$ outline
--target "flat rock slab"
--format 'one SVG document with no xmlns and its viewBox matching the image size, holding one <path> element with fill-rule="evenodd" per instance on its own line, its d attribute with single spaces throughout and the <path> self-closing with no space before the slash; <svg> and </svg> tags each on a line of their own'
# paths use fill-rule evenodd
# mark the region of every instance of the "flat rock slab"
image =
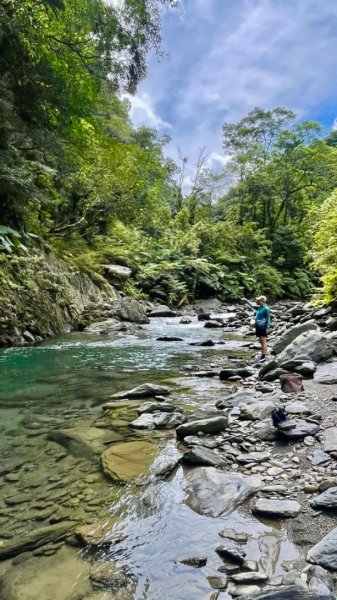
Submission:
<svg viewBox="0 0 337 600">
<path fill-rule="evenodd" d="M 323 465 L 328 463 L 332 460 L 329 454 L 319 449 L 314 451 L 309 459 L 312 464 L 312 465 L 316 466 Z"/>
<path fill-rule="evenodd" d="M 337 427 L 332 427 L 327 429 L 323 432 L 322 439 L 322 443 L 323 451 L 328 453 L 337 451 Z"/>
<path fill-rule="evenodd" d="M 250 404 L 241 407 L 241 411 L 240 418 L 247 420 L 257 421 L 258 420 L 262 420 L 269 416 L 272 412 L 276 405 L 274 402 L 267 400 L 263 400 Z"/>
<path fill-rule="evenodd" d="M 323 567 L 333 571 L 337 571 L 337 528 L 335 528 L 323 538 L 320 542 L 310 549 L 307 555 L 307 561 L 311 563 L 317 564 Z"/>
<path fill-rule="evenodd" d="M 52 542 L 63 539 L 73 531 L 77 523 L 71 522 L 64 522 L 51 525 L 28 532 L 16 538 L 4 542 L 0 547 L 0 560 L 2 560 L 16 556 L 21 553 L 35 549 Z"/>
<path fill-rule="evenodd" d="M 259 463 L 263 462 L 268 461 L 270 457 L 270 453 L 268 452 L 250 452 L 252 453 L 242 454 L 238 455 L 236 459 L 240 463 L 246 464 L 249 463 Z"/>
<path fill-rule="evenodd" d="M 314 382 L 322 384 L 337 384 L 337 362 L 333 362 L 321 366 L 317 369 L 314 375 Z"/>
<path fill-rule="evenodd" d="M 197 435 L 199 431 L 206 434 L 216 434 L 221 432 L 225 430 L 228 422 L 226 416 L 220 416 L 218 417 L 213 417 L 206 419 L 202 419 L 189 422 L 183 424 L 178 427 L 176 431 L 177 437 L 182 440 L 184 437 L 189 436 Z"/>
<path fill-rule="evenodd" d="M 329 359 L 333 353 L 333 345 L 330 339 L 317 329 L 317 330 L 308 331 L 303 333 L 294 339 L 277 357 L 277 362 L 279 367 L 283 367 L 283 364 L 287 364 L 289 360 L 296 359 L 303 359 L 303 361 L 312 361 L 316 363 L 322 362 Z"/>
<path fill-rule="evenodd" d="M 337 509 L 337 487 L 331 487 L 316 497 L 310 502 L 313 507 L 317 507 L 329 509 Z"/>
<path fill-rule="evenodd" d="M 234 510 L 262 487 L 262 483 L 260 477 L 250 477 L 242 475 L 220 471 L 212 467 L 198 467 L 186 474 L 186 481 L 184 485 L 184 489 L 187 493 L 187 498 L 186 502 L 195 512 L 209 516 L 216 517 L 221 515 L 225 516 L 231 514 Z"/>
<path fill-rule="evenodd" d="M 142 398 L 153 397 L 157 395 L 163 395 L 165 396 L 171 394 L 171 388 L 150 383 L 146 383 L 126 391 L 122 392 L 118 392 L 110 396 L 115 399 L 134 399 Z"/>
<path fill-rule="evenodd" d="M 252 505 L 252 511 L 254 515 L 273 517 L 292 518 L 298 515 L 301 510 L 301 506 L 298 502 L 290 500 L 271 500 L 259 499 Z"/>
<path fill-rule="evenodd" d="M 284 429 L 278 428 L 279 433 L 284 437 L 288 439 L 298 439 L 314 435 L 319 429 L 319 425 L 302 420 L 293 420 L 292 422 L 294 426 L 290 429 Z"/>
<path fill-rule="evenodd" d="M 200 465 L 211 466 L 224 466 L 225 462 L 224 458 L 217 453 L 210 449 L 204 447 L 196 446 L 190 450 L 183 455 L 182 460 L 183 464 L 202 466 Z"/>
<path fill-rule="evenodd" d="M 166 412 L 170 413 L 175 411 L 176 407 L 173 405 L 169 403 L 165 402 L 147 402 L 143 404 L 137 409 L 138 414 L 159 412 Z"/>
<path fill-rule="evenodd" d="M 115 444 L 103 452 L 101 456 L 101 460 L 104 473 L 113 479 L 119 481 L 130 482 L 147 473 L 157 451 L 156 445 L 146 440 L 140 440 Z"/>
<path fill-rule="evenodd" d="M 288 403 L 284 406 L 285 412 L 292 415 L 295 414 L 299 415 L 301 414 L 305 415 L 306 414 L 311 414 L 312 412 L 308 407 L 307 405 L 301 402 L 290 402 L 292 403 Z"/>
<path fill-rule="evenodd" d="M 165 318 L 171 317 L 175 317 L 179 314 L 178 313 L 170 309 L 168 306 L 164 305 L 160 305 L 149 313 L 148 314 L 149 317 L 167 317 Z"/>
</svg>

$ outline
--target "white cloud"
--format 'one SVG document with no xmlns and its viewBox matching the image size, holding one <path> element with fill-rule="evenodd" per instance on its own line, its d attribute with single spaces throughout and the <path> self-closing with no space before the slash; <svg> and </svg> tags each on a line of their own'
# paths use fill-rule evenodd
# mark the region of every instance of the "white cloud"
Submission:
<svg viewBox="0 0 337 600">
<path fill-rule="evenodd" d="M 157 129 L 170 129 L 171 125 L 160 117 L 156 112 L 148 93 L 143 92 L 135 96 L 126 93 L 123 97 L 127 98 L 131 105 L 130 114 L 133 122 L 136 127 L 145 126 Z"/>
</svg>

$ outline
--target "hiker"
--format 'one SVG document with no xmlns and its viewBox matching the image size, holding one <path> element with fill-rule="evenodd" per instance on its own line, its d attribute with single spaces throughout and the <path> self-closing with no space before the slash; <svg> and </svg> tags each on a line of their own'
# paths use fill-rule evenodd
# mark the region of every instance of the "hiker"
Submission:
<svg viewBox="0 0 337 600">
<path fill-rule="evenodd" d="M 270 314 L 270 310 L 266 303 L 268 298 L 262 295 L 255 298 L 256 303 L 250 301 L 245 298 L 241 299 L 252 308 L 257 311 L 255 317 L 255 323 L 256 335 L 259 339 L 261 344 L 261 355 L 257 359 L 258 362 L 264 362 L 266 358 L 267 350 L 267 335 L 271 325 Z"/>
</svg>

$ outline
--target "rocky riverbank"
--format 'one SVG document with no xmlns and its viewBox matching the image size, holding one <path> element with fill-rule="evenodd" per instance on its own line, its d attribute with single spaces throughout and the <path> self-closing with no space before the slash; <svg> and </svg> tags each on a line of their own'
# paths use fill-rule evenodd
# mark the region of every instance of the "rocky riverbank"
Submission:
<svg viewBox="0 0 337 600">
<path fill-rule="evenodd" d="M 0 550 L 1 593 L 4 600 L 41 599 L 31 575 L 39 559 L 42 580 L 48 578 L 53 600 L 128 600 L 137 597 L 137 577 L 127 556 L 131 553 L 131 536 L 126 537 L 122 514 L 115 508 L 129 486 L 135 486 L 129 500 L 142 514 L 151 508 L 156 516 L 156 498 L 163 485 L 172 486 L 178 477 L 179 483 L 171 502 L 187 506 L 186 520 L 193 514 L 217 527 L 218 543 L 207 546 L 207 537 L 184 555 L 171 549 L 175 563 L 185 570 L 187 580 L 192 582 L 196 573 L 206 581 L 199 599 L 222 600 L 233 598 L 267 600 L 318 598 L 331 600 L 335 597 L 337 565 L 337 419 L 335 408 L 337 393 L 334 321 L 335 306 L 314 310 L 299 304 L 273 306 L 273 333 L 269 342 L 275 351 L 261 367 L 254 359 L 255 341 L 249 322 L 250 314 L 241 307 L 225 307 L 216 302 L 188 308 L 180 318 L 166 307 L 152 308 L 152 319 L 165 317 L 169 334 L 170 316 L 180 320 L 179 335 L 160 336 L 156 348 L 188 344 L 193 348 L 222 348 L 228 334 L 238 335 L 242 356 L 219 353 L 209 360 L 205 354 L 200 355 L 199 368 L 185 369 L 185 376 L 170 382 L 151 382 L 131 387 L 121 380 L 115 393 L 89 407 L 82 400 L 95 394 L 85 383 L 78 395 L 79 401 L 61 415 L 57 405 L 44 416 L 24 414 L 25 435 L 15 438 L 3 454 L 4 466 L 1 475 L 1 489 L 5 492 L 0 504 L 2 535 Z M 266 559 L 265 547 L 254 530 L 259 524 L 270 530 L 288 532 L 289 550 L 282 553 L 282 538 L 272 549 L 273 557 Z M 303 376 L 304 389 L 295 394 L 282 392 L 279 376 L 291 372 Z M 185 341 L 184 328 L 200 318 L 208 338 Z M 111 333 L 111 318 L 89 327 L 82 334 L 104 338 Z M 285 409 L 289 419 L 280 428 L 273 427 L 270 414 L 277 406 Z M 187 589 L 175 588 L 178 600 L 191 599 Z M 235 526 L 239 515 L 255 525 Z M 57 588 L 57 576 L 62 571 L 66 585 Z M 48 457 L 48 476 L 41 460 L 42 454 Z M 108 374 L 102 374 L 101 385 L 109 386 Z M 145 491 L 139 507 L 136 489 Z M 203 399 L 196 406 L 192 401 L 194 393 Z M 66 386 L 70 374 L 64 374 L 62 385 Z M 146 494 L 147 489 L 154 491 L 151 501 Z M 296 556 L 290 542 L 299 550 Z M 70 581 L 76 577 L 76 590 Z M 134 531 L 137 520 L 129 525 Z M 84 556 L 77 549 L 84 548 Z"/>
</svg>

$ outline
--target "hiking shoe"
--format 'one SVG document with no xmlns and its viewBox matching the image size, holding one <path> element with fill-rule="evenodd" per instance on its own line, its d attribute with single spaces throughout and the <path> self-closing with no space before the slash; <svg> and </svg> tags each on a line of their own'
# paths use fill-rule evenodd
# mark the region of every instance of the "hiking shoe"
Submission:
<svg viewBox="0 0 337 600">
<path fill-rule="evenodd" d="M 264 363 L 266 360 L 266 358 L 261 355 L 256 358 L 256 362 L 260 363 Z"/>
</svg>

